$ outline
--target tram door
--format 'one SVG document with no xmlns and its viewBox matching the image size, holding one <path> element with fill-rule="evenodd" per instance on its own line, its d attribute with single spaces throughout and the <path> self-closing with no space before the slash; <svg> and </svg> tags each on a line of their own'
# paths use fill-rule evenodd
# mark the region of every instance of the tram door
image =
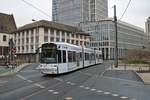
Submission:
<svg viewBox="0 0 150 100">
<path fill-rule="evenodd" d="M 76 57 L 77 67 L 80 66 L 80 53 L 76 53 Z"/>
</svg>

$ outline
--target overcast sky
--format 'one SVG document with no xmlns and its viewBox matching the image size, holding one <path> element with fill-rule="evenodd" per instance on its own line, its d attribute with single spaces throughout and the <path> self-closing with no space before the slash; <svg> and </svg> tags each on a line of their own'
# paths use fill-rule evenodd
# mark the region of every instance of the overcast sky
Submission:
<svg viewBox="0 0 150 100">
<path fill-rule="evenodd" d="M 2 13 L 13 14 L 15 18 L 16 22 L 16 23 L 18 27 L 31 22 L 32 19 L 40 20 L 42 19 L 51 20 L 52 18 L 52 3 L 51 5 L 52 0 L 25 0 L 31 3 L 37 7 L 42 10 L 50 16 L 47 16 L 38 11 L 32 7 L 26 4 L 21 0 L 0 0 L 0 12 Z M 143 28 L 145 27 L 145 21 L 150 15 L 150 0 L 132 0 L 130 5 L 122 20 L 129 23 L 139 26 Z M 117 13 L 118 19 L 120 18 L 127 5 L 129 0 L 108 0 L 109 2 L 109 7 L 108 5 L 109 13 L 109 17 L 113 17 L 113 8 L 112 8 L 115 3 L 117 6 Z"/>
</svg>

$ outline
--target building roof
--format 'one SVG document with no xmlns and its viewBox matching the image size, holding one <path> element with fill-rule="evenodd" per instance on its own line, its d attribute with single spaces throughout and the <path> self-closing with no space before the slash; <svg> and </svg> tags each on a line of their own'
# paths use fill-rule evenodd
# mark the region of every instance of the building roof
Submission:
<svg viewBox="0 0 150 100">
<path fill-rule="evenodd" d="M 11 15 L 2 13 L 0 13 L 0 33 L 10 33 L 17 30 L 16 24 L 14 18 L 12 14 Z"/>
<path fill-rule="evenodd" d="M 88 35 L 89 37 L 89 34 L 84 32 L 84 31 L 81 30 L 76 27 L 74 27 L 67 25 L 55 22 L 51 21 L 43 20 L 39 20 L 41 21 L 32 22 L 34 23 L 27 24 L 17 29 L 17 32 L 23 31 L 29 29 L 40 27 L 46 27 L 60 30 L 65 31 L 71 32 L 84 35 Z"/>
</svg>

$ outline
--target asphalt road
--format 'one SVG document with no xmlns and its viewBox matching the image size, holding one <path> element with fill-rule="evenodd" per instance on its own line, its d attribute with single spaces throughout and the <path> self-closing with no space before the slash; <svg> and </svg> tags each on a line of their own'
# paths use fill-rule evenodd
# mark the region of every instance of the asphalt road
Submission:
<svg viewBox="0 0 150 100">
<path fill-rule="evenodd" d="M 84 69 L 79 70 L 74 72 L 59 76 L 50 76 L 52 75 L 45 76 L 40 73 L 36 70 L 37 64 L 33 64 L 28 66 L 23 70 L 15 76 L 11 77 L 0 78 L 0 100 L 150 100 L 150 86 L 146 85 L 145 85 L 140 81 L 135 80 L 131 78 L 128 80 L 127 78 L 115 77 L 111 77 L 111 76 L 110 72 L 108 75 L 104 75 L 105 70 L 109 68 L 110 66 L 110 62 L 104 62 L 103 64 L 94 66 Z M 112 72 L 112 76 L 114 75 Z"/>
</svg>

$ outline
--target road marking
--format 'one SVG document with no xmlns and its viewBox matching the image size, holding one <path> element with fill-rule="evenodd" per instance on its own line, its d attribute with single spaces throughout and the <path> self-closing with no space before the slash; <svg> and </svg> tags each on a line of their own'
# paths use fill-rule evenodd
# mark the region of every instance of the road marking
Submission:
<svg viewBox="0 0 150 100">
<path fill-rule="evenodd" d="M 34 81 L 28 80 L 26 80 L 30 83 L 32 83 Z"/>
<path fill-rule="evenodd" d="M 6 81 L 0 80 L 0 84 L 4 84 L 8 82 L 9 81 Z"/>
<path fill-rule="evenodd" d="M 17 76 L 22 79 L 24 80 L 28 80 L 26 78 L 18 74 Z"/>
<path fill-rule="evenodd" d="M 105 94 L 107 95 L 112 93 L 108 92 L 104 92 L 104 94 Z"/>
<path fill-rule="evenodd" d="M 75 85 L 75 83 L 70 83 L 70 85 Z"/>
<path fill-rule="evenodd" d="M 24 73 L 29 72 L 37 72 L 37 70 L 28 70 L 24 71 L 19 71 Z"/>
<path fill-rule="evenodd" d="M 127 99 L 129 97 L 121 96 L 123 97 L 119 97 L 122 99 Z"/>
<path fill-rule="evenodd" d="M 82 85 L 78 86 L 81 88 L 84 88 L 84 86 Z"/>
<path fill-rule="evenodd" d="M 89 87 L 85 87 L 86 90 L 91 89 Z"/>
<path fill-rule="evenodd" d="M 91 91 L 95 91 L 97 89 L 91 89 Z"/>
<path fill-rule="evenodd" d="M 55 90 L 48 90 L 49 92 L 53 92 Z"/>
<path fill-rule="evenodd" d="M 130 99 L 133 100 L 137 100 L 135 99 Z"/>
<path fill-rule="evenodd" d="M 58 92 L 53 92 L 53 94 L 57 95 L 58 94 L 60 93 Z"/>
<path fill-rule="evenodd" d="M 117 94 L 112 94 L 112 96 L 116 97 L 120 95 Z"/>
<path fill-rule="evenodd" d="M 70 84 L 72 82 L 67 82 L 67 84 Z"/>
<path fill-rule="evenodd" d="M 100 93 L 104 91 L 101 90 L 96 91 Z"/>
<path fill-rule="evenodd" d="M 138 81 L 132 81 L 133 80 L 121 79 L 121 78 L 114 78 L 114 77 L 103 76 L 103 78 L 114 79 L 114 80 L 121 80 L 121 81 L 126 81 L 126 82 L 134 82 L 129 84 L 134 84 L 134 83 L 138 83 L 138 85 L 136 84 L 136 86 L 141 86 L 145 84 L 141 84 L 142 82 L 138 82 Z M 140 84 L 139 84 L 140 83 Z"/>
<path fill-rule="evenodd" d="M 66 97 L 65 100 L 72 100 L 74 98 L 70 97 Z"/>
<path fill-rule="evenodd" d="M 37 83 L 34 84 L 34 85 L 41 88 L 45 88 L 45 87 Z"/>
<path fill-rule="evenodd" d="M 17 75 L 18 77 L 30 83 L 34 82 L 31 80 L 29 80 L 24 77 L 20 75 Z"/>
<path fill-rule="evenodd" d="M 77 76 L 73 76 L 68 79 L 67 79 L 62 82 L 60 82 L 51 86 L 46 88 L 46 89 L 49 88 L 47 89 L 53 88 L 57 86 L 62 84 L 62 83 L 70 80 L 76 77 L 81 76 L 79 75 L 75 75 Z M 42 92 L 46 90 L 45 89 L 32 93 L 29 95 L 22 98 L 20 99 L 23 100 L 27 99 Z"/>
</svg>

